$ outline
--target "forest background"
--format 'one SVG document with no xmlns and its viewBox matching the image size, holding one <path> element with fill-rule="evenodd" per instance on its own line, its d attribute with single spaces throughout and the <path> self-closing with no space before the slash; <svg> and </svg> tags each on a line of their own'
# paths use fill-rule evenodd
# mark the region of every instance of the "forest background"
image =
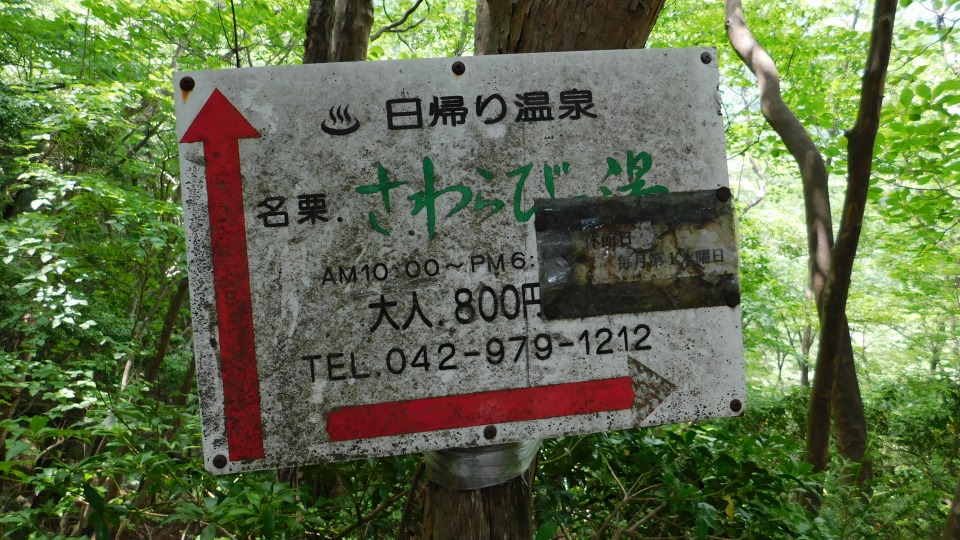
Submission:
<svg viewBox="0 0 960 540">
<path fill-rule="evenodd" d="M 190 1 L 0 0 L 0 436 L 0 534 L 14 538 L 78 537 L 119 538 L 225 537 L 418 538 L 424 488 L 420 455 L 218 477 L 203 472 L 187 292 L 176 133 L 172 112 L 173 71 L 295 64 L 303 61 L 306 0 Z M 749 391 L 748 412 L 738 419 L 546 441 L 537 470 L 534 499 L 537 538 L 936 538 L 942 535 L 960 472 L 960 204 L 960 58 L 956 50 L 960 2 L 953 0 L 902 1 L 896 25 L 863 231 L 847 311 L 865 409 L 873 476 L 864 486 L 850 481 L 836 452 L 825 472 L 803 462 L 809 385 L 817 351 L 818 315 L 807 291 L 807 258 L 802 191 L 796 164 L 761 114 L 756 81 L 726 42 L 723 5 L 676 0 L 667 1 L 646 47 L 717 46 L 731 183 L 736 196 L 742 252 L 742 304 Z M 842 200 L 846 170 L 846 137 L 855 116 L 870 26 L 870 4 L 841 0 L 831 3 L 774 1 L 745 6 L 751 29 L 778 64 L 784 98 L 811 134 L 828 166 L 832 200 Z M 368 60 L 471 55 L 476 6 L 467 0 L 376 1 Z M 799 493 L 824 493 L 819 510 L 797 501 Z"/>
</svg>

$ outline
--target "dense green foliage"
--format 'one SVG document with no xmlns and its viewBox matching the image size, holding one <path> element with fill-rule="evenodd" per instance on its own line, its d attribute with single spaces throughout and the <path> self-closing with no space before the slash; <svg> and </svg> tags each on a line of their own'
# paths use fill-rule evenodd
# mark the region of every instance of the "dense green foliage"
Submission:
<svg viewBox="0 0 960 540">
<path fill-rule="evenodd" d="M 229 3 L 145 0 L 0 0 L 0 370 L 0 536 L 15 538 L 278 537 L 393 538 L 399 529 L 417 532 L 423 492 L 419 455 L 224 477 L 209 476 L 202 467 L 188 304 L 181 301 L 185 267 L 171 79 L 174 69 L 229 69 L 236 60 Z M 812 353 L 803 345 L 806 329 L 816 333 L 816 314 L 805 294 L 806 252 L 799 180 L 795 166 L 759 113 L 754 82 L 725 42 L 722 7 L 680 0 L 668 3 L 650 41 L 652 46 L 718 46 L 731 180 L 739 199 L 746 348 L 750 386 L 749 411 L 740 419 L 547 441 L 540 458 L 536 486 L 539 538 L 931 538 L 941 531 L 960 466 L 960 204 L 960 59 L 956 52 L 957 1 L 917 2 L 903 12 L 897 27 L 865 233 L 848 314 L 865 395 L 875 476 L 867 493 L 841 479 L 842 463 L 817 476 L 801 460 L 807 396 L 797 374 Z M 837 209 L 845 172 L 843 131 L 852 124 L 870 14 L 862 5 L 842 1 L 829 6 L 774 2 L 748 7 L 748 22 L 780 65 L 786 99 L 812 132 L 829 162 Z M 399 33 L 385 33 L 370 46 L 371 59 L 451 55 L 471 51 L 473 3 L 439 0 L 423 4 Z M 296 64 L 301 56 L 306 0 L 235 1 L 242 65 Z M 377 2 L 375 30 L 400 16 L 413 2 Z M 825 487 L 824 506 L 816 517 L 798 504 L 797 492 Z"/>
</svg>

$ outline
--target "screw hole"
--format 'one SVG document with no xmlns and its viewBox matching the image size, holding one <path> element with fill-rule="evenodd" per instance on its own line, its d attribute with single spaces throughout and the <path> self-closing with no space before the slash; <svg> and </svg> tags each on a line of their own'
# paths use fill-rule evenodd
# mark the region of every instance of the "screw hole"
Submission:
<svg viewBox="0 0 960 540">
<path fill-rule="evenodd" d="M 737 307 L 741 302 L 741 295 L 738 283 L 734 280 L 729 280 L 723 284 L 723 300 L 731 308 Z"/>
</svg>

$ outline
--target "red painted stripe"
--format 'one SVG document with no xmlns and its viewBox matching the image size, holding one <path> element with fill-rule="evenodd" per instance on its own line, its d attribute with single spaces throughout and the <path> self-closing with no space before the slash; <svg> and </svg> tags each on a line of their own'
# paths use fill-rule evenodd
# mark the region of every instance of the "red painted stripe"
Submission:
<svg viewBox="0 0 960 540">
<path fill-rule="evenodd" d="M 226 428 L 230 461 L 264 458 L 260 396 L 254 337 L 247 250 L 240 170 L 238 141 L 234 140 L 217 144 L 205 143 L 204 148 L 207 165 L 207 186 L 209 205 L 214 282 L 217 306 Z"/>
<path fill-rule="evenodd" d="M 261 409 L 250 290 L 239 149 L 239 139 L 260 137 L 259 133 L 219 90 L 215 89 L 185 133 L 180 142 L 203 142 L 214 286 L 216 301 L 221 375 L 223 386 L 225 426 L 230 461 L 264 458 Z"/>
<path fill-rule="evenodd" d="M 635 396 L 630 376 L 600 380 L 431 398 L 339 408 L 330 412 L 327 421 L 327 430 L 332 442 L 453 429 L 474 426 L 613 411 L 633 408 Z"/>
</svg>

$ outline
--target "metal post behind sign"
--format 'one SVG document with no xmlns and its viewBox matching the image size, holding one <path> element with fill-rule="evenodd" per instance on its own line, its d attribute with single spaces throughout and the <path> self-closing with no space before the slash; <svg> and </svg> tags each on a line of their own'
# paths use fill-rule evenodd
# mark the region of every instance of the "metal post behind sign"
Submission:
<svg viewBox="0 0 960 540">
<path fill-rule="evenodd" d="M 445 449 L 426 453 L 427 475 L 431 481 L 446 488 L 461 490 L 476 490 L 503 483 L 522 474 L 529 468 L 541 446 L 541 440 L 533 440 L 481 447 Z"/>
</svg>

